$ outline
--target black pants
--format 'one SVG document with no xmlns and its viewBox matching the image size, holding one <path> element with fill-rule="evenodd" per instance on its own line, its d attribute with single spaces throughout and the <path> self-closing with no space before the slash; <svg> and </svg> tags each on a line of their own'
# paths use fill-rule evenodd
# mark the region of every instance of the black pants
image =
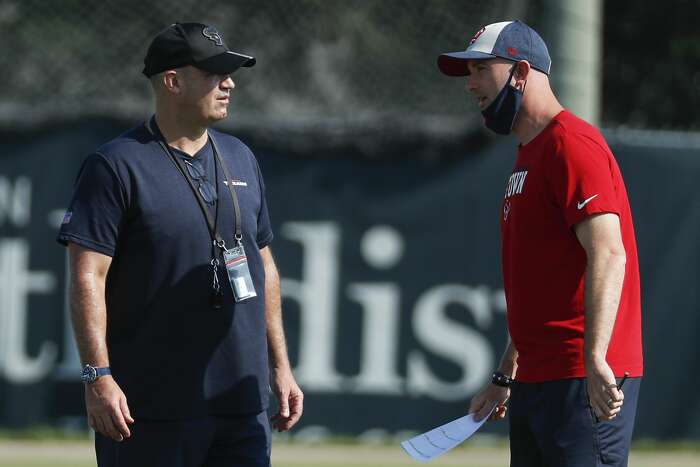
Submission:
<svg viewBox="0 0 700 467">
<path fill-rule="evenodd" d="M 208 417 L 189 420 L 167 421 L 146 421 L 138 420 L 130 426 L 131 436 L 120 443 L 97 433 L 95 441 L 98 467 L 270 467 L 270 427 L 266 411 L 258 414 L 236 417 Z"/>
<path fill-rule="evenodd" d="M 621 412 L 611 421 L 597 422 L 589 405 L 585 379 L 578 378 L 540 383 L 513 383 L 509 407 L 511 459 L 510 467 L 594 467 L 605 466 L 626 467 L 633 430 L 641 378 L 629 378 L 622 389 L 625 397 Z"/>
</svg>

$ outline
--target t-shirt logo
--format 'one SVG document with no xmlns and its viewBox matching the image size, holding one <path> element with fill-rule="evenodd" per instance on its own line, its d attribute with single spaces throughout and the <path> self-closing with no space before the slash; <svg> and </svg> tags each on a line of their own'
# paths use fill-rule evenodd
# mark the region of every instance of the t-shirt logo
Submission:
<svg viewBox="0 0 700 467">
<path fill-rule="evenodd" d="M 239 186 L 246 187 L 248 186 L 247 182 L 236 179 L 235 179 L 231 181 L 231 186 Z M 229 186 L 229 181 L 227 180 L 223 180 L 223 183 L 228 186 Z"/>
<path fill-rule="evenodd" d="M 523 192 L 525 182 L 528 172 L 527 170 L 520 170 L 513 173 L 510 177 L 507 185 L 506 192 L 504 198 L 506 199 L 512 196 L 519 194 Z"/>
<path fill-rule="evenodd" d="M 598 194 L 596 194 L 592 196 L 584 200 L 585 201 L 578 202 L 577 207 L 578 210 L 580 210 L 587 204 L 598 196 Z"/>
<path fill-rule="evenodd" d="M 223 41 L 221 36 L 215 28 L 207 26 L 203 28 L 202 33 L 205 37 L 213 42 L 218 46 L 223 46 Z"/>
<path fill-rule="evenodd" d="M 503 217 L 504 221 L 507 221 L 511 209 L 511 205 L 509 200 L 507 200 L 504 202 L 503 211 Z"/>
</svg>

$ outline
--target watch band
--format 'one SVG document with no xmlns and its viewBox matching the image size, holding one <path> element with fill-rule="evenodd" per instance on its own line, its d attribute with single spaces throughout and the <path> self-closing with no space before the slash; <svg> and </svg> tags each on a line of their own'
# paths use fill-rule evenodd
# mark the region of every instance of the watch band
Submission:
<svg viewBox="0 0 700 467">
<path fill-rule="evenodd" d="M 110 367 L 98 367 L 100 368 L 95 368 L 97 373 L 97 378 L 108 375 L 111 375 L 111 371 Z"/>
<path fill-rule="evenodd" d="M 494 372 L 492 376 L 491 383 L 497 386 L 502 387 L 509 388 L 514 381 L 514 379 L 500 372 Z"/>
<path fill-rule="evenodd" d="M 83 383 L 90 384 L 94 383 L 98 379 L 103 376 L 111 375 L 111 371 L 110 367 L 95 367 L 91 365 L 87 364 L 83 368 L 81 374 L 81 379 Z"/>
</svg>

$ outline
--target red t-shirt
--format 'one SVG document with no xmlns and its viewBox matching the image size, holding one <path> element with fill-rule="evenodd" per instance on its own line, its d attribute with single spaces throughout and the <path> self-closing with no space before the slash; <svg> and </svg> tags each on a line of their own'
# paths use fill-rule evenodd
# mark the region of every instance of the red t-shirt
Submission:
<svg viewBox="0 0 700 467">
<path fill-rule="evenodd" d="M 626 255 L 626 270 L 617 316 L 606 359 L 616 376 L 621 376 L 627 371 L 632 376 L 641 376 L 643 371 L 640 291 L 637 252 L 631 212 L 624 183 L 617 163 L 599 130 L 567 111 L 562 111 L 528 144 L 520 146 L 514 170 L 507 183 L 501 218 L 503 268 L 509 330 L 518 355 L 517 381 L 536 382 L 585 376 L 583 353 L 584 335 L 584 282 L 587 257 L 573 230 L 574 225 L 595 213 L 613 213 L 619 216 Z"/>
</svg>

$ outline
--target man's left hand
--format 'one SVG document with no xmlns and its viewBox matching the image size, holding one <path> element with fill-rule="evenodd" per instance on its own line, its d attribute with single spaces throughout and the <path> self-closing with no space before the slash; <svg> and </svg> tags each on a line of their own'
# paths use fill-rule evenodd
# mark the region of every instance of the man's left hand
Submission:
<svg viewBox="0 0 700 467">
<path fill-rule="evenodd" d="M 278 400 L 279 410 L 271 419 L 273 428 L 280 432 L 289 430 L 298 422 L 303 412 L 303 393 L 296 382 L 290 369 L 272 369 L 271 376 L 272 388 Z"/>
</svg>

